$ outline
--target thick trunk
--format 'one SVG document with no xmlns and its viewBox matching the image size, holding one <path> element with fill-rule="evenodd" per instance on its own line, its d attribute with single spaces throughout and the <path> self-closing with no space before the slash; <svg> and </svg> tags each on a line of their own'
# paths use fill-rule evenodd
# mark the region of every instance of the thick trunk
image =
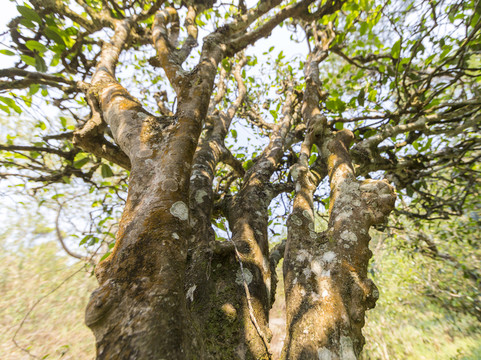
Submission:
<svg viewBox="0 0 481 360">
<path fill-rule="evenodd" d="M 339 359 L 352 360 L 357 359 L 364 344 L 362 333 L 365 311 L 373 307 L 378 297 L 378 291 L 372 281 L 367 278 L 367 269 L 369 260 L 372 254 L 368 246 L 370 238 L 368 232 L 370 225 L 382 222 L 392 209 L 394 205 L 395 196 L 392 188 L 384 181 L 357 181 L 354 176 L 348 152 L 352 134 L 348 131 L 341 131 L 334 135 L 328 135 L 322 156 L 327 160 L 331 189 L 330 218 L 327 230 L 321 233 L 315 232 L 312 208 L 312 197 L 315 187 L 309 180 L 307 171 L 299 170 L 298 180 L 300 190 L 296 196 L 293 210 L 288 223 L 288 236 L 284 264 L 287 312 L 287 334 L 283 354 L 283 359 Z"/>
<path fill-rule="evenodd" d="M 184 290 L 183 286 L 189 233 L 187 195 L 190 170 L 189 161 L 195 148 L 193 139 L 201 130 L 180 117 L 178 124 L 172 124 L 166 135 L 169 140 L 151 142 L 152 137 L 160 136 L 153 119 L 144 122 L 138 153 L 130 153 L 132 167 L 127 204 L 121 220 L 116 243 L 111 256 L 101 263 L 95 270 L 101 286 L 92 295 L 86 314 L 86 321 L 93 331 L 97 339 L 98 359 L 160 358 L 183 359 L 190 343 L 186 337 L 187 323 Z"/>
</svg>

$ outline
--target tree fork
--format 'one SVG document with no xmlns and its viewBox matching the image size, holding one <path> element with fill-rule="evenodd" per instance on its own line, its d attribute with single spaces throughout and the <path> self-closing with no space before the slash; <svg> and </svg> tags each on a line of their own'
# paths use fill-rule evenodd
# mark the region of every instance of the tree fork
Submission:
<svg viewBox="0 0 481 360">
<path fill-rule="evenodd" d="M 369 260 L 372 254 L 368 246 L 370 238 L 368 232 L 370 226 L 383 222 L 394 206 L 395 197 L 394 190 L 387 182 L 371 180 L 360 181 L 356 180 L 348 151 L 353 136 L 350 131 L 345 130 L 326 135 L 325 140 L 318 145 L 327 164 L 331 189 L 330 216 L 327 230 L 321 233 L 315 231 L 312 202 L 312 195 L 315 190 L 314 184 L 310 181 L 307 167 L 298 169 L 297 181 L 300 185 L 294 203 L 293 211 L 288 221 L 288 236 L 284 264 L 287 312 L 287 335 L 283 353 L 283 359 L 357 359 L 365 342 L 361 332 L 364 322 L 365 311 L 375 306 L 379 293 L 373 282 L 367 278 L 367 269 Z"/>
</svg>

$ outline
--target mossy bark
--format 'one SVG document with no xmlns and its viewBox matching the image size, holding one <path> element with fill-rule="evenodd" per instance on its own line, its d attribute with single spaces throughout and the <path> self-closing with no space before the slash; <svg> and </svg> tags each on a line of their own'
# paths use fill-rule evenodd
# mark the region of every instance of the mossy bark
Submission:
<svg viewBox="0 0 481 360">
<path fill-rule="evenodd" d="M 282 359 L 329 359 L 354 360 L 358 358 L 364 344 L 362 333 L 365 311 L 374 307 L 379 294 L 373 282 L 367 278 L 367 269 L 370 256 L 368 230 L 371 225 L 382 222 L 394 206 L 395 197 L 392 187 L 384 181 L 356 181 L 350 160 L 348 149 L 353 136 L 349 131 L 345 130 L 333 134 L 325 133 L 325 145 L 321 154 L 327 164 L 331 186 L 330 209 L 330 217 L 327 230 L 321 233 L 315 232 L 312 208 L 312 198 L 315 187 L 309 179 L 307 171 L 299 170 L 299 189 L 294 202 L 294 210 L 289 219 L 288 226 L 288 236 L 284 264 L 287 312 L 287 334 Z"/>
</svg>

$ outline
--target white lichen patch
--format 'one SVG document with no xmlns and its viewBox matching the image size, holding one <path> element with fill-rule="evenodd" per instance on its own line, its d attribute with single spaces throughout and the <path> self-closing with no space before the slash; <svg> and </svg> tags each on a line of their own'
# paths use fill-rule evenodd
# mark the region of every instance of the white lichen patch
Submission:
<svg viewBox="0 0 481 360">
<path fill-rule="evenodd" d="M 189 299 L 192 303 L 194 299 L 194 292 L 196 289 L 196 285 L 192 285 L 194 286 L 191 286 L 188 290 L 186 294 L 186 299 Z"/>
<path fill-rule="evenodd" d="M 317 237 L 317 233 L 312 231 L 311 231 L 310 230 L 309 235 L 312 239 L 316 239 Z"/>
<path fill-rule="evenodd" d="M 322 292 L 321 296 L 323 297 L 321 298 L 327 298 L 329 295 L 329 293 L 325 288 Z"/>
<path fill-rule="evenodd" d="M 345 181 L 341 184 L 340 189 L 343 193 L 349 193 L 354 195 L 355 194 L 359 192 L 360 188 L 360 186 L 358 182 L 356 181 L 351 181 Z"/>
<path fill-rule="evenodd" d="M 206 191 L 202 190 L 197 190 L 195 194 L 195 201 L 199 204 L 203 203 L 204 200 L 203 199 L 204 196 L 208 195 Z"/>
<path fill-rule="evenodd" d="M 321 273 L 321 277 L 330 277 L 331 275 L 331 270 L 323 270 Z"/>
<path fill-rule="evenodd" d="M 170 209 L 170 213 L 181 220 L 184 221 L 188 219 L 188 209 L 187 205 L 183 202 L 182 201 L 178 201 L 174 203 Z"/>
<path fill-rule="evenodd" d="M 299 169 L 298 166 L 293 166 L 291 169 L 290 174 L 293 180 L 296 181 L 298 177 L 299 173 Z"/>
<path fill-rule="evenodd" d="M 296 192 L 300 192 L 302 187 L 301 188 L 301 184 L 298 182 L 296 182 L 295 190 Z"/>
<path fill-rule="evenodd" d="M 322 260 L 326 263 L 330 263 L 336 259 L 336 255 L 333 251 L 329 251 L 325 253 L 324 253 L 322 257 Z"/>
<path fill-rule="evenodd" d="M 379 181 L 370 179 L 365 179 L 360 186 L 361 191 L 370 192 L 376 192 L 380 189 L 381 185 Z"/>
<path fill-rule="evenodd" d="M 199 178 L 202 178 L 204 175 L 202 171 L 197 169 L 196 169 L 192 171 L 192 176 L 191 174 L 190 180 L 193 181 Z"/>
<path fill-rule="evenodd" d="M 295 225 L 300 226 L 302 225 L 302 220 L 295 215 L 292 215 L 291 218 L 291 220 Z"/>
<path fill-rule="evenodd" d="M 322 264 L 319 262 L 315 260 L 311 262 L 310 267 L 312 272 L 319 277 L 321 276 L 322 272 Z"/>
<path fill-rule="evenodd" d="M 162 182 L 161 187 L 163 191 L 169 191 L 173 192 L 178 190 L 178 182 L 172 179 L 167 179 Z"/>
<path fill-rule="evenodd" d="M 232 304 L 228 303 L 224 303 L 221 308 L 224 313 L 230 321 L 234 321 L 235 320 L 237 316 L 237 312 L 235 308 Z"/>
<path fill-rule="evenodd" d="M 337 221 L 348 220 L 352 217 L 353 213 L 351 209 L 350 208 L 346 208 L 348 209 L 342 211 L 338 214 L 336 219 Z"/>
<path fill-rule="evenodd" d="M 354 351 L 353 344 L 353 343 L 350 337 L 345 336 L 341 336 L 340 341 L 340 360 L 357 360 L 357 358 Z"/>
<path fill-rule="evenodd" d="M 243 285 L 244 281 L 249 285 L 252 282 L 253 276 L 249 269 L 239 269 L 236 274 L 236 280 L 235 280 L 238 285 Z"/>
<path fill-rule="evenodd" d="M 319 294 L 314 291 L 312 291 L 310 295 L 313 302 L 315 302 L 319 301 L 321 297 L 320 296 Z"/>
<path fill-rule="evenodd" d="M 173 234 L 172 232 L 172 238 L 173 238 L 177 240 L 181 239 L 180 238 L 178 234 L 174 232 Z"/>
<path fill-rule="evenodd" d="M 308 260 L 310 261 L 312 259 L 312 255 L 311 255 L 304 249 L 302 249 L 298 251 L 298 255 L 296 257 L 296 261 L 298 262 L 302 262 L 307 259 Z"/>
<path fill-rule="evenodd" d="M 334 358 L 333 353 L 328 349 L 324 347 L 319 349 L 318 350 L 318 360 L 333 360 Z"/>
<path fill-rule="evenodd" d="M 262 264 L 264 272 L 268 273 L 269 269 L 270 266 L 268 261 L 267 258 L 264 257 L 263 259 L 263 263 Z M 269 277 L 268 277 L 269 279 L 271 278 Z"/>
<path fill-rule="evenodd" d="M 353 243 L 357 241 L 357 236 L 352 232 L 348 230 L 344 230 L 340 235 L 341 239 L 345 241 L 347 241 Z"/>
<path fill-rule="evenodd" d="M 311 213 L 307 210 L 304 210 L 302 214 L 303 214 L 304 217 L 308 219 L 312 219 Z"/>
</svg>

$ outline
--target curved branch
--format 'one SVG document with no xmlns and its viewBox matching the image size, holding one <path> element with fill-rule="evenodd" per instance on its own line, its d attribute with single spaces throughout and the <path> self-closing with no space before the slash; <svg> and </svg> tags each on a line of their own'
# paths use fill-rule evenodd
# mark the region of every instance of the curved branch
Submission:
<svg viewBox="0 0 481 360">
<path fill-rule="evenodd" d="M 164 9 L 156 14 L 152 29 L 152 39 L 160 61 L 160 63 L 173 87 L 178 94 L 180 92 L 181 84 L 185 74 L 185 72 L 182 68 L 181 63 L 175 56 L 176 31 L 169 36 L 169 32 L 166 25 L 171 24 L 171 28 L 178 28 L 179 19 L 176 9 L 169 7 Z M 192 10 L 188 12 L 192 17 Z"/>
<path fill-rule="evenodd" d="M 63 206 L 64 205 L 59 203 L 59 207 L 57 212 L 56 221 L 55 219 L 56 235 L 58 240 L 60 244 L 64 250 L 68 255 L 81 260 L 87 260 L 87 257 L 78 254 L 70 250 L 66 245 L 59 226 L 59 220 Z"/>
</svg>

